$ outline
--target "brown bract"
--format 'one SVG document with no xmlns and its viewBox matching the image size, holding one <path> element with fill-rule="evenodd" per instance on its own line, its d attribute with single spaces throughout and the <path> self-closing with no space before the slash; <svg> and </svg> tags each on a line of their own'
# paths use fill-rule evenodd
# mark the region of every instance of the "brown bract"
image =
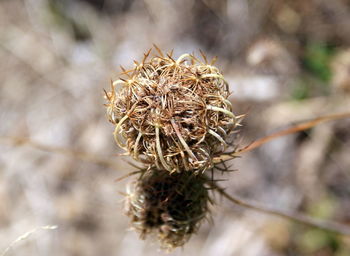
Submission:
<svg viewBox="0 0 350 256">
<path fill-rule="evenodd" d="M 205 185 L 206 180 L 200 175 L 195 175 L 189 172 L 176 173 L 170 174 L 166 171 L 162 171 L 151 169 L 145 173 L 140 178 L 129 185 L 127 193 L 126 208 L 126 214 L 130 217 L 132 226 L 139 232 L 143 240 L 148 234 L 152 234 L 156 236 L 160 242 L 163 249 L 170 250 L 185 244 L 188 240 L 198 229 L 201 223 L 209 213 L 208 208 L 210 200 L 209 196 L 208 189 Z"/>
<path fill-rule="evenodd" d="M 124 72 L 125 77 L 112 82 L 112 90 L 105 95 L 108 101 L 107 112 L 110 120 L 115 126 L 114 137 L 119 146 L 125 149 L 133 158 L 150 166 L 154 166 L 159 170 L 164 169 L 170 172 L 192 171 L 196 173 L 203 172 L 213 166 L 213 158 L 221 154 L 226 149 L 226 138 L 238 124 L 237 118 L 232 112 L 232 105 L 228 100 L 229 92 L 228 85 L 219 70 L 203 56 L 204 62 L 189 54 L 184 54 L 175 61 L 169 53 L 166 57 L 160 50 L 159 55 L 151 57 L 148 61 L 149 51 L 145 56 L 141 63 L 135 62 L 134 69 Z"/>
</svg>

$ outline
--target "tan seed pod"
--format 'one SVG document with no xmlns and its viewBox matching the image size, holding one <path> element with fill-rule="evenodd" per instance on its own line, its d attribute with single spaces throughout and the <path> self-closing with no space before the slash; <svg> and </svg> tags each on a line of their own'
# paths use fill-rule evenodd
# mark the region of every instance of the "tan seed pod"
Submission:
<svg viewBox="0 0 350 256">
<path fill-rule="evenodd" d="M 170 174 L 166 171 L 161 171 L 153 169 L 147 172 L 138 179 L 129 185 L 127 193 L 126 208 L 126 214 L 130 217 L 132 226 L 140 233 L 140 237 L 143 239 L 149 234 L 155 234 L 158 238 L 163 249 L 169 250 L 183 245 L 189 240 L 190 236 L 196 232 L 199 227 L 201 222 L 208 214 L 208 206 L 210 199 L 208 194 L 208 190 L 205 186 L 205 179 L 199 175 L 195 175 L 190 172 L 186 172 Z"/>
<path fill-rule="evenodd" d="M 213 167 L 213 158 L 221 154 L 226 149 L 226 138 L 238 124 L 238 119 L 232 111 L 232 105 L 228 99 L 229 93 L 228 84 L 218 69 L 203 56 L 204 62 L 189 54 L 185 54 L 174 60 L 169 53 L 166 57 L 160 50 L 158 56 L 154 56 L 149 59 L 149 51 L 145 56 L 141 63 L 135 61 L 135 67 L 129 71 L 124 71 L 125 78 L 112 82 L 112 88 L 110 92 L 106 92 L 107 104 L 107 111 L 109 119 L 115 126 L 114 137 L 119 146 L 126 150 L 133 158 L 146 164 L 152 166 L 172 172 L 179 172 L 183 170 L 199 173 Z"/>
</svg>

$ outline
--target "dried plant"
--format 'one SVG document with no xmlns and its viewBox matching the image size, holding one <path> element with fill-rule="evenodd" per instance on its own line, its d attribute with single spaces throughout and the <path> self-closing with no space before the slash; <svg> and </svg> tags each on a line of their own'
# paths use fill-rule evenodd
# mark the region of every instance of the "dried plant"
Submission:
<svg viewBox="0 0 350 256">
<path fill-rule="evenodd" d="M 232 105 L 228 99 L 229 93 L 228 85 L 221 73 L 202 53 L 203 61 L 190 54 L 184 54 L 174 61 L 172 53 L 165 55 L 156 47 L 158 54 L 148 59 L 151 50 L 145 54 L 141 63 L 135 61 L 135 67 L 128 71 L 122 68 L 124 77 L 111 83 L 111 92 L 104 92 L 109 104 L 106 104 L 109 119 L 115 126 L 114 137 L 117 144 L 136 160 L 145 164 L 145 169 L 137 172 L 142 174 L 129 187 L 127 195 L 126 213 L 131 219 L 131 224 L 140 234 L 141 238 L 145 238 L 148 234 L 156 234 L 163 248 L 169 250 L 184 245 L 193 233 L 197 230 L 202 219 L 208 215 L 209 186 L 234 203 L 286 218 L 292 219 L 308 225 L 334 231 L 348 232 L 336 224 L 319 222 L 302 215 L 291 215 L 285 212 L 272 210 L 252 203 L 250 204 L 229 195 L 219 186 L 203 173 L 207 170 L 229 171 L 224 162 L 257 147 L 274 138 L 313 126 L 322 121 L 341 118 L 349 115 L 336 115 L 315 120 L 258 140 L 244 148 L 238 149 L 236 144 L 229 153 L 227 149 L 229 135 L 234 133 L 236 127 L 240 125 L 241 116 L 236 116 L 232 111 Z M 118 84 L 122 87 L 117 89 Z"/>
<path fill-rule="evenodd" d="M 227 147 L 227 136 L 232 133 L 239 124 L 241 116 L 236 116 L 232 111 L 232 105 L 228 99 L 229 93 L 228 84 L 218 69 L 214 65 L 215 59 L 209 63 L 206 57 L 202 53 L 203 61 L 190 54 L 183 54 L 177 60 L 173 60 L 171 52 L 165 56 L 156 46 L 158 53 L 149 59 L 150 51 L 146 53 L 141 63 L 135 61 L 135 67 L 131 70 L 127 71 L 123 68 L 125 77 L 111 83 L 111 92 L 106 92 L 106 97 L 108 101 L 107 108 L 109 119 L 115 126 L 114 137 L 119 146 L 135 159 L 160 170 L 164 169 L 171 173 L 173 172 L 190 171 L 197 174 L 213 167 L 213 158 L 221 155 Z M 115 88 L 121 84 L 121 89 Z"/>
<path fill-rule="evenodd" d="M 4 256 L 7 255 L 10 250 L 18 243 L 27 239 L 32 235 L 39 231 L 40 230 L 53 230 L 57 229 L 57 226 L 55 225 L 49 225 L 47 226 L 43 226 L 37 227 L 23 234 L 18 237 L 11 243 L 10 244 L 0 255 L 0 256 Z"/>
<path fill-rule="evenodd" d="M 205 185 L 206 180 L 202 177 L 189 172 L 176 173 L 170 174 L 166 171 L 161 171 L 153 169 L 143 173 L 137 180 L 129 184 L 128 188 L 126 204 L 126 214 L 130 217 L 132 226 L 140 233 L 140 237 L 143 239 L 149 234 L 156 234 L 161 244 L 161 248 L 169 250 L 184 245 L 188 240 L 192 234 L 196 232 L 201 222 L 208 214 L 208 205 L 210 201 L 208 189 Z"/>
</svg>

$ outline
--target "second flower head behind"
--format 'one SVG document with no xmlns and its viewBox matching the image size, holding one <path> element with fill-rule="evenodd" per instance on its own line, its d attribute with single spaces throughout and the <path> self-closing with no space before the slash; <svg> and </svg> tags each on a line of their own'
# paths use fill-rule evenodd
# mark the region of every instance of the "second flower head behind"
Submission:
<svg viewBox="0 0 350 256">
<path fill-rule="evenodd" d="M 203 56 L 203 61 L 197 59 L 194 55 L 186 54 L 181 55 L 176 61 L 171 54 L 164 55 L 160 50 L 158 55 L 150 56 L 150 52 L 146 53 L 140 63 L 135 61 L 134 69 L 122 72 L 125 77 L 112 82 L 111 91 L 106 93 L 107 103 L 107 112 L 109 119 L 115 126 L 114 137 L 118 145 L 124 149 L 136 160 L 159 169 L 164 169 L 170 172 L 191 171 L 196 173 L 203 172 L 213 166 L 213 158 L 223 153 L 226 147 L 227 136 L 233 132 L 239 121 L 232 111 L 232 105 L 228 99 L 229 93 L 228 84 L 218 69 Z"/>
</svg>

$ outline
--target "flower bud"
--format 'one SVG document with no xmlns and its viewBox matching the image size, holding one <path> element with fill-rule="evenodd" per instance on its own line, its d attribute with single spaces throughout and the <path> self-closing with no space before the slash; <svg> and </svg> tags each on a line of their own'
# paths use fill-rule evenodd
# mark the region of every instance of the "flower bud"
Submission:
<svg viewBox="0 0 350 256">
<path fill-rule="evenodd" d="M 198 173 L 213 167 L 213 158 L 220 155 L 226 148 L 227 137 L 237 125 L 237 118 L 232 112 L 232 105 L 228 99 L 229 93 L 228 85 L 221 73 L 211 62 L 210 65 L 203 54 L 204 61 L 201 61 L 194 56 L 186 53 L 175 60 L 169 54 L 165 57 L 159 50 L 159 56 L 153 56 L 148 60 L 149 53 L 147 53 L 141 63 L 135 61 L 135 65 L 132 70 L 124 71 L 124 78 L 112 82 L 112 88 L 110 92 L 106 92 L 107 104 L 107 111 L 109 119 L 115 126 L 114 137 L 119 146 L 125 149 L 133 158 L 150 166 L 170 172 L 190 171 Z"/>
</svg>

